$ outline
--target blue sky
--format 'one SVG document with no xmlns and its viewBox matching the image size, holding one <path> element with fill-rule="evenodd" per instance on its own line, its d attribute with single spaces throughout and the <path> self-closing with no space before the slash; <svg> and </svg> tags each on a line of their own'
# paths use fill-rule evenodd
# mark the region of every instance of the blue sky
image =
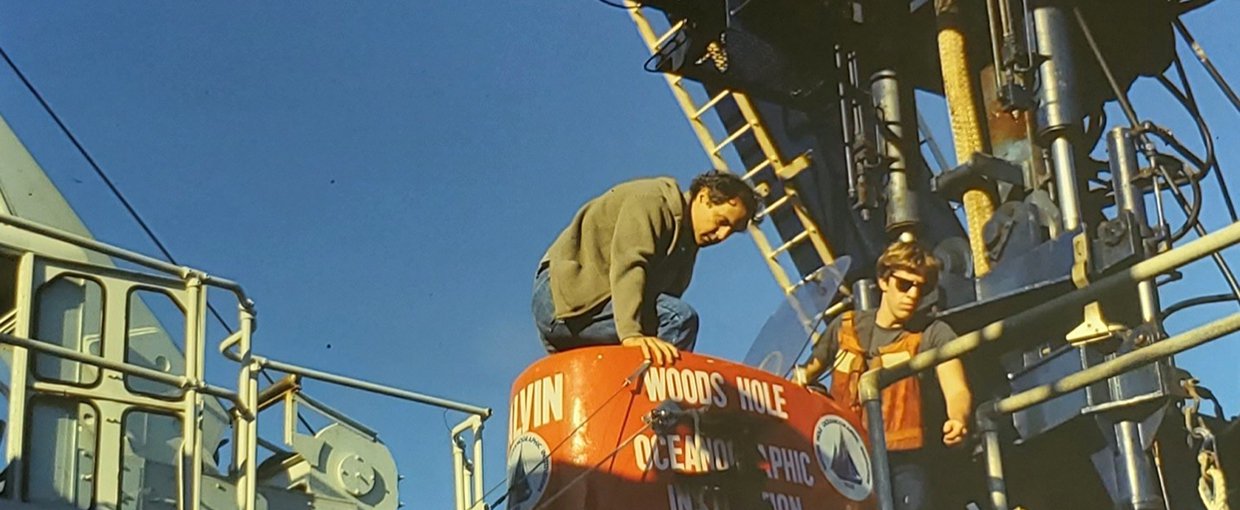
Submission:
<svg viewBox="0 0 1240 510">
<path fill-rule="evenodd" d="M 276 358 L 496 408 L 487 433 L 488 486 L 501 482 L 507 399 L 512 379 L 543 352 L 528 316 L 529 287 L 535 263 L 580 203 L 622 179 L 663 174 L 686 180 L 709 165 L 661 78 L 641 71 L 645 51 L 626 13 L 589 0 L 565 1 L 354 3 L 6 2 L 0 5 L 0 43 L 182 262 L 240 281 L 257 301 L 260 315 L 258 350 Z M 699 351 L 739 360 L 781 296 L 750 242 L 742 238 L 702 252 L 688 298 L 704 316 Z M 0 70 L 0 110 L 99 239 L 153 254 L 155 250 L 9 70 Z M 451 501 L 449 452 L 444 413 L 310 383 L 309 392 L 379 429 L 406 474 L 402 498 L 432 508 Z M 1179 358 L 1222 396 L 1231 415 L 1240 407 L 1240 375 L 1233 369 L 1240 350 L 1232 339 Z M 1226 76 L 1240 76 L 1240 58 L 1227 53 L 1239 7 L 1220 3 L 1187 20 Z M 1217 139 L 1225 172 L 1234 170 L 1239 119 L 1185 51 L 1189 69 Z M 1195 148 L 1195 131 L 1167 96 L 1146 82 L 1133 89 L 1139 113 L 1170 125 Z M 1201 291 L 1226 291 L 1211 267 L 1200 263 L 1187 271 L 1187 280 L 1164 289 L 1165 304 Z M 1180 313 L 1167 326 L 1173 333 L 1229 311 L 1236 305 L 1222 304 Z M 1204 222 L 1213 229 L 1227 221 L 1216 194 L 1210 191 Z M 211 359 L 212 374 L 227 374 L 223 360 Z M 946 144 L 950 138 L 940 118 L 936 134 Z"/>
</svg>

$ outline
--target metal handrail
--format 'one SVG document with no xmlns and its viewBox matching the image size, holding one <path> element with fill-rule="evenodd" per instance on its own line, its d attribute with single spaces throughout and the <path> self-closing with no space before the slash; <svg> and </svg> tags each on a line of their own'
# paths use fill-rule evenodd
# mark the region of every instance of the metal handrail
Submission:
<svg viewBox="0 0 1240 510">
<path fill-rule="evenodd" d="M 205 272 L 186 266 L 180 266 L 136 252 L 118 247 L 93 239 L 54 228 L 12 215 L 0 213 L 0 223 L 74 245 L 86 249 L 133 263 L 158 271 L 176 276 L 182 279 L 197 278 L 204 284 L 230 291 L 236 296 L 243 309 L 252 313 L 254 304 L 248 297 L 240 284 L 228 279 L 210 275 Z"/>
<path fill-rule="evenodd" d="M 253 417 L 252 412 L 242 403 L 242 399 L 235 392 L 197 380 L 123 362 L 117 362 L 101 357 L 62 347 L 43 341 L 20 337 L 9 334 L 0 333 L 0 343 L 12 345 L 46 353 L 70 360 L 120 372 L 129 375 L 148 379 L 184 390 L 193 389 L 231 402 L 236 406 L 236 410 L 247 417 Z"/>
<path fill-rule="evenodd" d="M 480 416 L 485 419 L 490 417 L 493 411 L 489 408 L 477 406 L 416 392 L 301 366 L 251 354 L 248 361 L 258 366 L 321 381 L 414 402 Z M 241 355 L 233 351 L 232 347 L 237 343 L 237 338 L 229 337 L 220 343 L 220 351 L 226 358 L 238 362 L 243 362 Z"/>
<path fill-rule="evenodd" d="M 1033 406 L 1151 363 L 1204 344 L 1240 330 L 1240 313 L 1233 313 L 1225 317 L 1172 337 L 1141 348 L 1064 377 L 1052 383 L 1041 385 L 1004 398 L 983 403 L 977 410 L 977 421 L 983 437 L 983 447 L 992 509 L 997 510 L 1007 510 L 1006 490 L 1001 459 L 999 453 L 998 418 L 1027 409 Z"/>
<path fill-rule="evenodd" d="M 137 365 L 115 361 L 38 340 L 0 333 L 0 342 L 162 383 L 182 390 L 182 400 L 199 392 L 232 402 L 241 426 L 237 431 L 237 453 L 247 459 L 238 475 L 238 503 L 242 510 L 252 510 L 256 502 L 254 454 L 259 446 L 273 447 L 257 436 L 257 388 L 253 375 L 263 367 L 343 386 L 470 414 L 464 423 L 475 433 L 472 465 L 480 471 L 468 474 L 475 493 L 481 491 L 481 424 L 493 413 L 490 408 L 476 406 L 278 361 L 252 354 L 249 338 L 255 311 L 253 302 L 238 283 L 185 266 L 181 266 L 7 214 L 0 214 L 0 224 L 5 225 L 174 276 L 192 285 L 206 285 L 229 291 L 238 299 L 242 328 L 226 337 L 219 345 L 220 354 L 241 364 L 237 393 L 192 377 L 179 376 Z M 313 407 L 364 432 L 374 431 L 313 400 L 300 395 Z M 187 485 L 182 497 L 196 498 L 198 481 Z M 192 354 L 200 360 L 205 350 L 199 343 Z M 201 444 L 191 447 L 193 457 L 201 454 Z M 457 437 L 462 431 L 453 431 L 453 445 L 457 443 Z M 464 482 L 458 473 L 458 483 Z M 187 361 L 192 353 L 186 351 Z"/>
<path fill-rule="evenodd" d="M 894 509 L 891 490 L 890 467 L 887 456 L 881 395 L 882 389 L 897 381 L 933 368 L 941 363 L 960 358 L 985 344 L 997 341 L 1009 331 L 1025 329 L 1036 325 L 1047 317 L 1066 309 L 1082 307 L 1109 292 L 1147 280 L 1240 243 L 1240 221 L 1182 246 L 1154 256 L 1133 265 L 1126 270 L 1100 279 L 1086 286 L 1007 318 L 992 322 L 942 346 L 919 354 L 906 361 L 891 366 L 872 369 L 861 375 L 858 391 L 865 408 L 866 421 L 874 457 L 873 467 L 876 493 L 880 510 Z"/>
</svg>

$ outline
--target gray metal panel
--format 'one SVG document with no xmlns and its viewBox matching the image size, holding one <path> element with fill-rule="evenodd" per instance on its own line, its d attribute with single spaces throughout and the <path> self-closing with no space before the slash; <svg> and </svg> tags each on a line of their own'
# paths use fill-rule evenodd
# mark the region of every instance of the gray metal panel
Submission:
<svg viewBox="0 0 1240 510">
<path fill-rule="evenodd" d="M 47 176 L 4 119 L 0 115 L 0 209 L 14 215 L 71 233 L 91 237 L 89 230 Z M 157 356 L 170 360 L 173 368 L 184 366 L 184 356 L 148 307 L 140 303 L 132 308 L 129 321 L 132 329 L 143 332 L 139 348 L 146 363 L 138 363 L 154 367 Z M 65 259 L 115 267 L 109 257 L 63 243 L 29 235 L 21 235 L 20 239 L 27 242 L 29 249 Z M 223 405 L 214 399 L 206 399 L 202 428 L 203 442 L 208 452 L 212 451 L 222 440 L 229 426 L 228 416 Z M 0 359 L 9 364 L 9 352 L 0 348 Z M 65 365 L 73 362 L 58 362 Z"/>
</svg>

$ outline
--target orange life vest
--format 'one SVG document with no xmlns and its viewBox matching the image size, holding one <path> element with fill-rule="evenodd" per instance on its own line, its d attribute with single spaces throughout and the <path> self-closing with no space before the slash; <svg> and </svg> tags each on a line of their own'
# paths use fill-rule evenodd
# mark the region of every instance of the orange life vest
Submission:
<svg viewBox="0 0 1240 510">
<path fill-rule="evenodd" d="M 881 367 L 885 358 L 889 364 L 917 355 L 922 336 L 920 332 L 904 332 L 895 342 L 878 348 L 878 357 L 870 357 L 859 341 L 853 312 L 846 312 L 842 317 L 839 332 L 838 349 L 833 365 L 830 391 L 835 400 L 848 404 L 855 412 L 864 413 L 858 394 L 858 385 L 861 374 L 871 368 Z M 882 391 L 882 406 L 887 447 L 890 451 L 913 450 L 923 447 L 923 436 L 920 386 L 918 377 L 914 375 L 896 382 Z"/>
</svg>

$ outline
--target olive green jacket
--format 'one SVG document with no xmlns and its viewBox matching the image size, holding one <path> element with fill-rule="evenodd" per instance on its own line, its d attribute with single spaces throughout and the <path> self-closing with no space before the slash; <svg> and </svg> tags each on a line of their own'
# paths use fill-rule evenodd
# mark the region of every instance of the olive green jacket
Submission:
<svg viewBox="0 0 1240 510">
<path fill-rule="evenodd" d="M 664 293 L 679 297 L 689 285 L 698 249 L 688 219 L 688 197 L 671 177 L 632 180 L 621 184 L 585 204 L 546 252 L 543 261 L 549 263 L 550 283 L 556 318 L 563 319 L 578 316 L 611 299 L 616 328 L 620 339 L 643 335 L 655 336 L 657 324 L 653 302 L 659 293 Z"/>
</svg>

